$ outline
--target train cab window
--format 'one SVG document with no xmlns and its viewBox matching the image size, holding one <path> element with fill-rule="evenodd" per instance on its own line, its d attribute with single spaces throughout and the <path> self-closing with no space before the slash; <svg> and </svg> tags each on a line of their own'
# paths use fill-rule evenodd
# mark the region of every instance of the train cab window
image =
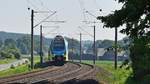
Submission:
<svg viewBox="0 0 150 84">
<path fill-rule="evenodd" d="M 65 45 L 64 40 L 60 39 L 55 39 L 53 43 L 53 47 L 52 45 L 53 50 L 61 50 L 65 48 Z"/>
</svg>

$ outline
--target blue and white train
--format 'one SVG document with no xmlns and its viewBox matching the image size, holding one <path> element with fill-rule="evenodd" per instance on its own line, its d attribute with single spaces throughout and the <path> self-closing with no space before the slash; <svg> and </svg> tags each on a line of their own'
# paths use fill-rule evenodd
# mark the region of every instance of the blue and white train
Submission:
<svg viewBox="0 0 150 84">
<path fill-rule="evenodd" d="M 60 61 L 61 62 L 68 61 L 68 43 L 66 39 L 62 36 L 61 35 L 57 35 L 51 42 L 50 48 L 50 52 L 52 56 L 52 60 L 55 61 Z"/>
</svg>

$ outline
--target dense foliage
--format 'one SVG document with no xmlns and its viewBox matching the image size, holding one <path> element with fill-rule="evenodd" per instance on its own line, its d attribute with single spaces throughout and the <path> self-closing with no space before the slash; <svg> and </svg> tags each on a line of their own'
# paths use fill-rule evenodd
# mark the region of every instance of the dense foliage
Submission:
<svg viewBox="0 0 150 84">
<path fill-rule="evenodd" d="M 13 40 L 13 42 L 11 41 L 9 42 L 11 42 L 14 44 L 15 44 L 15 45 L 21 53 L 22 54 L 30 54 L 31 46 L 30 48 L 31 43 L 30 36 L 29 34 L 24 34 L 16 33 L 2 32 L 0 30 L 0 48 L 3 46 L 7 45 L 7 42 L 10 40 Z M 34 50 L 35 54 L 39 54 L 40 46 L 39 48 L 40 44 L 40 36 L 39 35 L 35 35 L 34 38 Z M 49 44 L 50 46 L 51 39 L 47 38 L 44 37 L 43 40 L 43 52 L 46 53 L 48 52 Z M 5 44 L 5 40 L 6 42 Z M 9 40 L 7 41 L 6 40 L 7 40 Z"/>
<path fill-rule="evenodd" d="M 122 8 L 118 10 L 115 10 L 114 13 L 110 14 L 106 16 L 99 16 L 98 19 L 99 19 L 103 22 L 105 27 L 111 27 L 109 28 L 119 27 L 124 25 L 126 27 L 120 31 L 127 35 L 132 39 L 132 43 L 130 46 L 130 57 L 132 62 L 133 74 L 134 78 L 138 79 L 142 79 L 149 74 L 150 74 L 150 66 L 149 68 L 150 60 L 150 55 L 149 51 L 150 49 L 149 45 L 150 41 L 150 31 L 148 30 L 150 26 L 150 0 L 117 0 L 119 4 L 120 3 L 123 4 Z"/>
<path fill-rule="evenodd" d="M 0 47 L 0 57 L 5 58 L 13 58 L 20 59 L 21 55 L 20 51 L 16 46 L 16 42 L 12 39 L 7 39 L 3 42 L 5 43 L 1 45 L 3 46 Z"/>
<path fill-rule="evenodd" d="M 76 53 L 79 53 L 79 48 L 80 44 L 78 40 L 65 37 L 68 42 L 68 47 L 70 52 L 74 53 L 78 54 Z M 73 52 L 72 51 L 73 48 Z"/>
</svg>

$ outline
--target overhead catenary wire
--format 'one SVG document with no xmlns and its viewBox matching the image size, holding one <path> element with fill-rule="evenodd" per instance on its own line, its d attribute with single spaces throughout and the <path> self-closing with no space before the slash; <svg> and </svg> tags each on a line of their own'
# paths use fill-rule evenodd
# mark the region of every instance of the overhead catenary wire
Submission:
<svg viewBox="0 0 150 84">
<path fill-rule="evenodd" d="M 30 4 L 32 8 L 33 6 L 32 10 L 33 9 L 39 10 L 40 9 L 29 0 L 26 0 L 28 4 Z M 29 6 L 29 8 L 30 8 L 30 7 Z"/>
<path fill-rule="evenodd" d="M 87 20 L 85 12 L 86 10 L 84 6 L 84 2 L 83 2 L 80 0 L 78 0 L 79 4 L 83 14 L 83 20 L 86 21 Z"/>
<path fill-rule="evenodd" d="M 81 27 L 80 26 L 78 27 L 88 35 L 92 37 L 94 37 L 94 36 L 85 30 Z"/>
<path fill-rule="evenodd" d="M 39 1 L 41 6 L 50 12 L 52 13 L 55 12 L 49 9 L 49 8 L 45 6 L 44 2 L 41 0 L 37 0 Z"/>
<path fill-rule="evenodd" d="M 98 17 L 94 15 L 88 11 L 84 11 L 87 13 L 92 16 L 96 19 Z"/>
<path fill-rule="evenodd" d="M 35 12 L 35 14 L 37 10 L 38 13 L 40 12 L 41 13 L 46 13 L 44 14 L 48 13 L 52 12 L 50 13 L 55 13 L 56 11 L 49 10 L 49 9 L 45 7 L 46 9 L 46 11 L 40 11 L 38 6 L 37 8 L 37 5 L 33 4 L 33 2 L 29 0 L 26 0 L 26 2 L 30 5 L 31 5 L 31 8 L 35 10 L 36 10 Z M 37 22 L 35 23 L 38 23 L 35 27 L 39 25 L 40 22 L 36 19 L 33 19 Z M 40 0 L 39 1 L 44 8 L 44 3 Z M 46 17 L 50 17 L 48 15 L 44 15 Z M 29 10 L 30 8 L 30 7 L 28 8 Z M 41 17 L 41 16 L 40 15 L 40 17 Z"/>
<path fill-rule="evenodd" d="M 44 6 L 44 4 L 41 0 L 37 0 L 39 1 L 41 6 Z"/>
<path fill-rule="evenodd" d="M 53 29 L 47 33 L 43 34 L 45 35 L 49 35 L 48 34 L 53 32 L 59 29 L 59 26 L 43 26 L 43 28 L 50 28 L 51 27 L 55 29 Z"/>
<path fill-rule="evenodd" d="M 56 12 L 57 11 L 54 12 L 45 18 L 40 22 L 34 26 L 34 28 L 41 24 L 41 23 L 45 21 L 55 14 Z"/>
<path fill-rule="evenodd" d="M 97 0 L 93 0 L 94 3 L 97 9 L 101 8 L 100 5 L 99 6 Z"/>
<path fill-rule="evenodd" d="M 44 36 L 52 34 L 50 35 L 64 35 L 64 33 L 59 33 L 55 32 L 51 33 L 53 32 L 47 32 L 49 33 L 45 33 Z"/>
</svg>

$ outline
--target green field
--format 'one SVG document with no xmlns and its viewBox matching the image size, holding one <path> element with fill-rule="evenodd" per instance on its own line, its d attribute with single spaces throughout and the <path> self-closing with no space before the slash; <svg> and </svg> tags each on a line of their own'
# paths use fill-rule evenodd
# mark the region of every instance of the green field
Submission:
<svg viewBox="0 0 150 84">
<path fill-rule="evenodd" d="M 0 64 L 6 64 L 16 61 L 18 59 L 1 59 L 0 62 Z"/>
<path fill-rule="evenodd" d="M 0 77 L 4 77 L 13 75 L 18 74 L 25 73 L 31 71 L 28 69 L 28 65 L 22 65 L 17 67 L 13 69 L 11 69 L 11 68 L 6 70 L 0 71 Z"/>
<path fill-rule="evenodd" d="M 18 59 L 12 58 L 10 59 L 0 59 L 0 64 L 6 64 L 11 63 L 16 61 Z M 34 55 L 34 63 L 40 62 L 40 56 L 36 55 Z M 27 55 L 22 55 L 22 58 L 26 58 L 29 59 L 29 56 Z M 47 59 L 47 57 L 44 58 Z"/>
<path fill-rule="evenodd" d="M 112 84 L 133 84 L 133 82 L 131 83 L 126 83 L 128 78 L 130 75 L 131 73 L 132 75 L 132 70 L 131 69 L 127 70 L 123 68 L 122 69 L 118 68 L 116 71 L 114 68 L 114 62 L 112 61 L 96 61 L 96 66 L 97 66 L 103 69 L 101 73 L 101 70 L 97 75 L 97 79 L 98 77 L 99 81 L 105 84 L 105 83 Z M 84 63 L 93 64 L 93 61 L 83 61 Z M 121 63 L 122 62 L 118 62 L 118 67 Z"/>
<path fill-rule="evenodd" d="M 28 64 L 17 66 L 19 67 L 11 68 L 6 70 L 0 71 L 0 77 L 4 77 L 18 74 L 30 72 L 31 70 L 28 65 L 31 63 L 29 62 Z M 34 64 L 39 64 L 40 60 L 40 57 L 38 56 L 34 56 Z M 31 71 L 37 70 L 41 69 L 37 67 L 35 67 L 37 68 Z M 27 58 L 27 56 L 23 56 L 23 58 Z M 9 60 L 9 62 L 10 62 L 10 61 Z"/>
</svg>

